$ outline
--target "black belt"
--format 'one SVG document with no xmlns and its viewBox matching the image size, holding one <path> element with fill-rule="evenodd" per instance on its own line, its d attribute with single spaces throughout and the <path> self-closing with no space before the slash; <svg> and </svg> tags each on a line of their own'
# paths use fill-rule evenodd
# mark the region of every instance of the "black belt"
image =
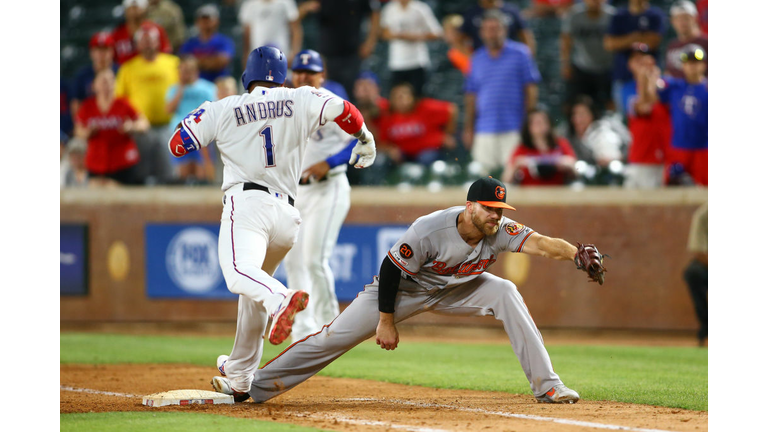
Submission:
<svg viewBox="0 0 768 432">
<path fill-rule="evenodd" d="M 267 187 L 254 183 L 244 183 L 243 186 L 243 190 L 259 190 L 267 193 L 271 195 L 271 193 Z M 294 200 L 292 197 L 288 196 L 288 201 L 291 206 L 294 206 Z"/>
</svg>

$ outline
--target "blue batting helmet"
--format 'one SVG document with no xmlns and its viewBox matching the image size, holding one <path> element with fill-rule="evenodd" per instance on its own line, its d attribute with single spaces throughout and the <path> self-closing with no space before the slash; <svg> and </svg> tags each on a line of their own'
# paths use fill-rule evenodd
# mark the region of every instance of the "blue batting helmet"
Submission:
<svg viewBox="0 0 768 432">
<path fill-rule="evenodd" d="M 319 53 L 313 50 L 303 50 L 296 55 L 292 63 L 292 71 L 303 71 L 322 72 L 324 69 L 324 63 Z"/>
<path fill-rule="evenodd" d="M 261 81 L 272 82 L 276 84 L 283 84 L 286 78 L 287 72 L 287 61 L 285 56 L 279 49 L 269 46 L 262 46 L 252 51 L 249 55 L 247 60 L 245 69 L 242 75 L 242 83 L 246 91 L 253 81 Z"/>
</svg>

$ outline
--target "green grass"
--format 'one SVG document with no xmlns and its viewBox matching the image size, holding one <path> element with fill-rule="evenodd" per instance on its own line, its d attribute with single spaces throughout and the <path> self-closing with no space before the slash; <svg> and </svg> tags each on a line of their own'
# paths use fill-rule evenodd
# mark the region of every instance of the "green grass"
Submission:
<svg viewBox="0 0 768 432">
<path fill-rule="evenodd" d="M 557 346 L 548 347 L 555 369 L 567 386 L 577 390 L 585 400 L 607 400 L 700 410 L 708 410 L 707 350 L 694 347 Z M 397 350 L 385 352 L 370 340 L 352 350 L 324 369 L 319 375 L 366 379 L 439 388 L 498 391 L 530 395 L 530 387 L 510 346 L 448 343 L 401 343 Z M 213 367 L 217 354 L 230 352 L 233 338 L 151 336 L 137 336 L 106 334 L 61 333 L 60 341 L 61 363 L 109 364 L 124 363 L 185 363 Z M 266 344 L 262 364 L 277 355 L 287 344 L 277 347 Z"/>
<path fill-rule="evenodd" d="M 297 432 L 320 431 L 321 429 L 312 428 L 280 423 L 236 418 L 219 415 L 192 413 L 109 412 L 111 413 L 66 414 L 60 414 L 60 428 L 62 432 L 68 431 L 87 432 L 91 431 L 98 432 L 107 431 L 111 432 L 156 431 L 160 430 L 164 432 L 185 432 L 193 430 L 197 432 L 209 432 L 218 431 L 235 432 L 239 431 L 290 432 Z"/>
</svg>

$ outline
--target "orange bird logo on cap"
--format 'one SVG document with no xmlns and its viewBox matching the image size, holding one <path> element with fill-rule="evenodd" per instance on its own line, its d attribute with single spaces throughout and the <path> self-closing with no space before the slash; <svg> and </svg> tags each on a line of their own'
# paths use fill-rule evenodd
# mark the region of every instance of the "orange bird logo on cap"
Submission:
<svg viewBox="0 0 768 432">
<path fill-rule="evenodd" d="M 505 196 L 505 188 L 501 186 L 497 186 L 495 190 L 495 195 L 499 200 L 503 200 Z"/>
</svg>

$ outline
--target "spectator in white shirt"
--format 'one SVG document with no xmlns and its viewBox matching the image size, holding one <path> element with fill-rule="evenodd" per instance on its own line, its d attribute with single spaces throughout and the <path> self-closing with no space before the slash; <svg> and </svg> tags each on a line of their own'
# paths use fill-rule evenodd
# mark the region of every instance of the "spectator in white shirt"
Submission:
<svg viewBox="0 0 768 432">
<path fill-rule="evenodd" d="M 243 51 L 242 62 L 246 61 L 251 51 L 258 47 L 268 45 L 276 47 L 286 54 L 289 66 L 294 56 L 301 48 L 303 37 L 303 31 L 298 10 L 294 0 L 244 0 L 240 8 L 239 15 L 239 21 L 243 27 Z"/>
<path fill-rule="evenodd" d="M 392 86 L 402 82 L 407 82 L 412 85 L 418 96 L 422 94 L 424 84 L 426 80 L 426 71 L 430 64 L 428 48 L 426 42 L 439 39 L 442 35 L 442 29 L 434 14 L 428 5 L 421 1 L 415 0 L 395 0 L 386 4 L 382 9 L 381 17 L 382 39 L 389 41 L 389 48 L 388 65 L 391 72 L 391 82 Z"/>
</svg>

